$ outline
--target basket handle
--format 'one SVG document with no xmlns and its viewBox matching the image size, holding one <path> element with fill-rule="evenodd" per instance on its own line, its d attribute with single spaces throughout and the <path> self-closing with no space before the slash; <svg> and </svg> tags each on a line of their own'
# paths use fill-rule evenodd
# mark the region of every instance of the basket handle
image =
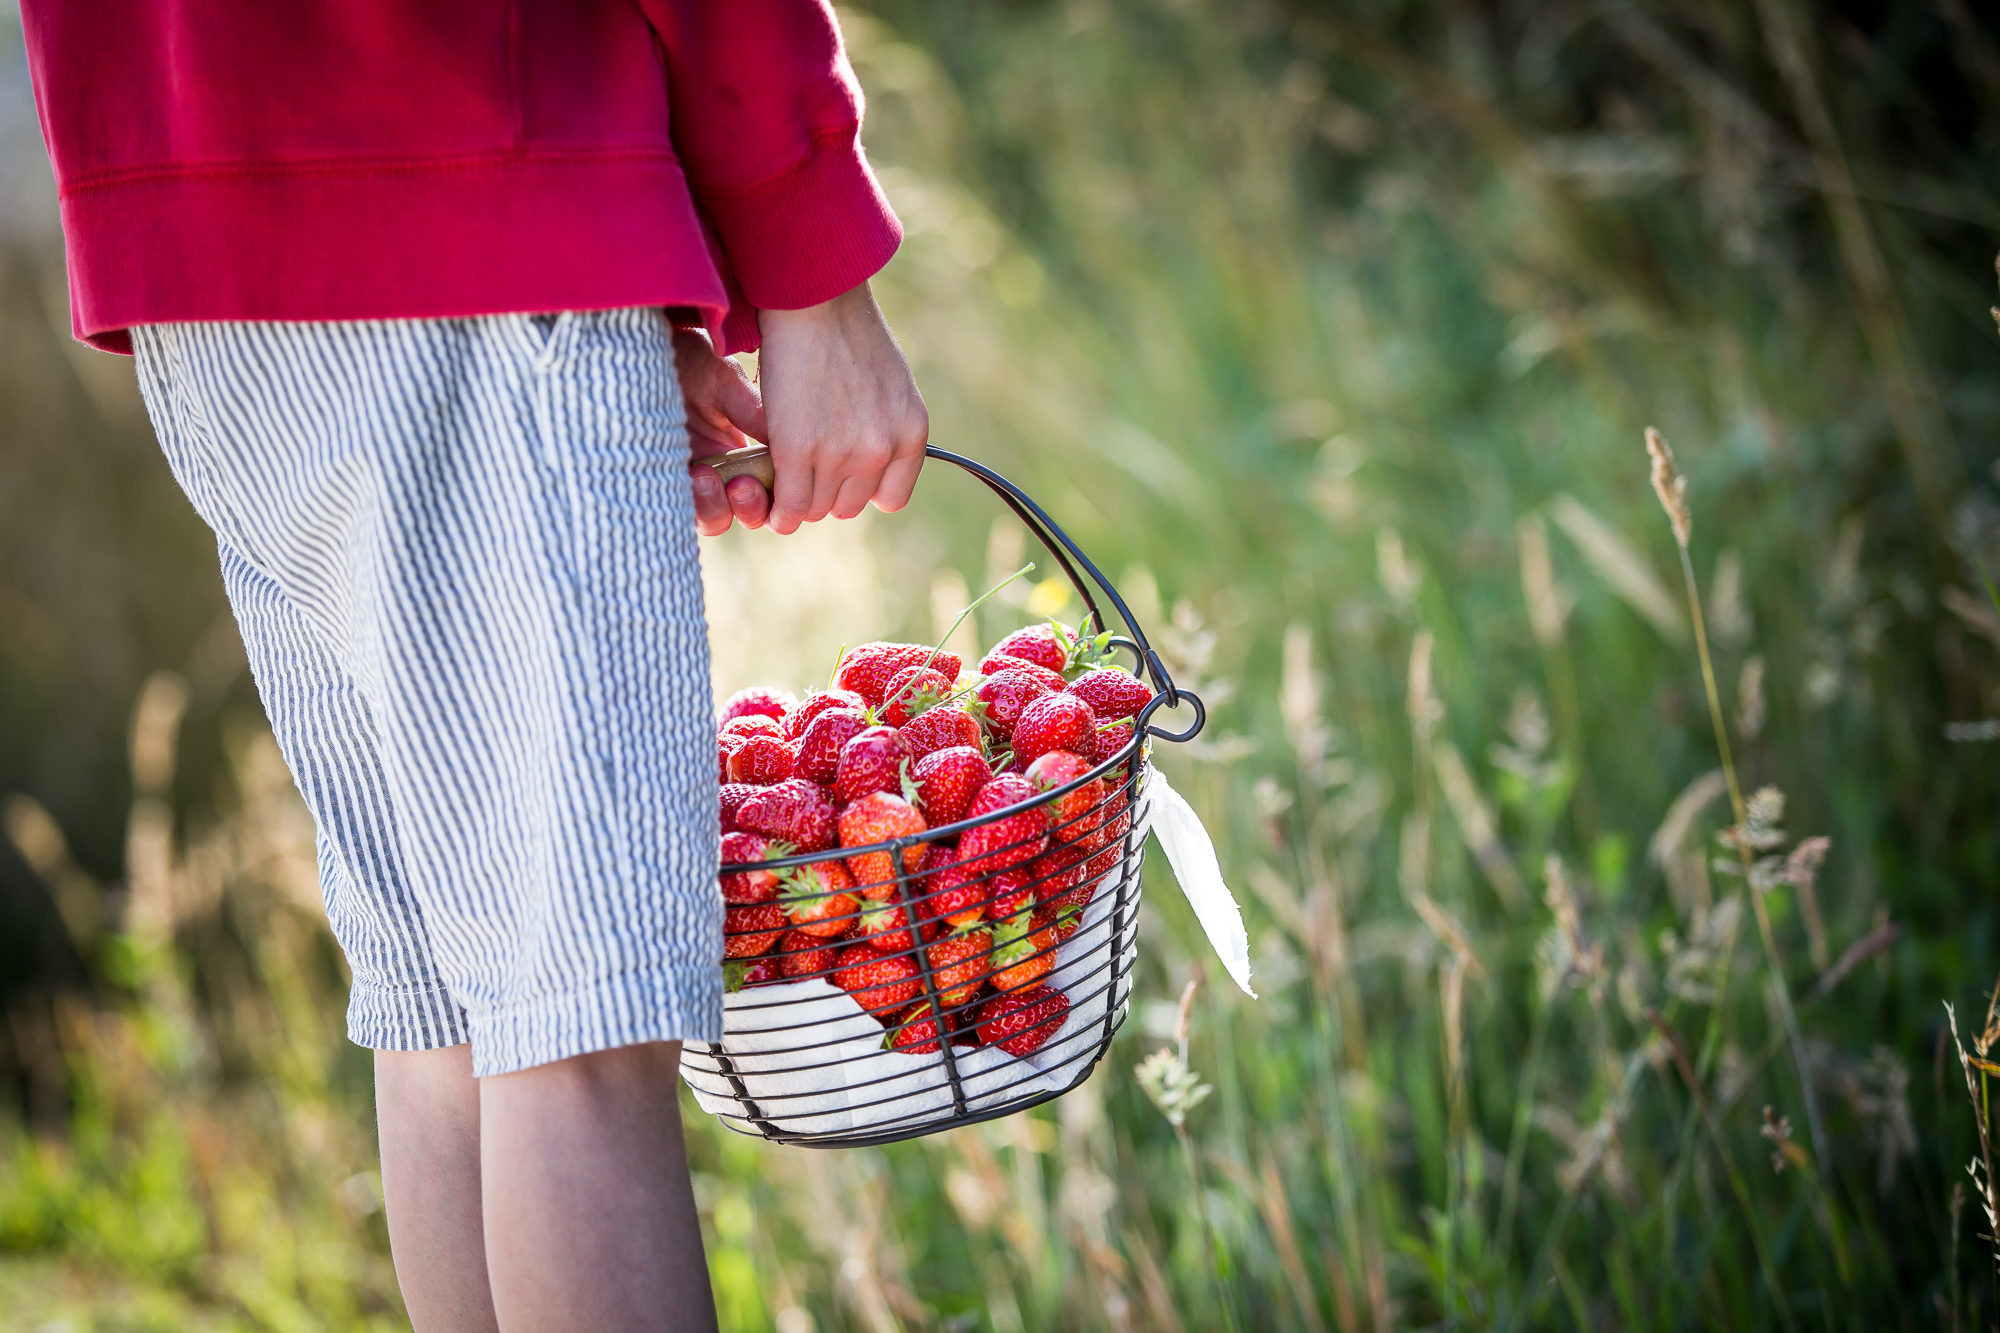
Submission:
<svg viewBox="0 0 2000 1333">
<path fill-rule="evenodd" d="M 1166 740 L 1185 741 L 1197 734 L 1205 723 L 1205 707 L 1193 692 L 1177 688 L 1158 654 L 1117 589 L 1047 513 L 1012 482 L 989 467 L 966 456 L 928 445 L 926 456 L 958 466 L 980 480 L 1014 513 L 1059 562 L 1100 629 L 1108 628 L 1089 583 L 1078 571 L 1078 564 L 1110 600 L 1125 624 L 1135 654 L 1152 681 L 1157 694 L 1139 716 L 1138 726 Z M 753 477 L 768 490 L 775 485 L 775 468 L 768 447 L 760 444 L 727 452 L 703 463 L 713 469 L 725 484 L 739 476 Z M 1175 708 L 1185 700 L 1196 709 L 1195 721 L 1185 732 L 1174 733 L 1150 727 L 1151 714 L 1161 707 Z"/>
</svg>

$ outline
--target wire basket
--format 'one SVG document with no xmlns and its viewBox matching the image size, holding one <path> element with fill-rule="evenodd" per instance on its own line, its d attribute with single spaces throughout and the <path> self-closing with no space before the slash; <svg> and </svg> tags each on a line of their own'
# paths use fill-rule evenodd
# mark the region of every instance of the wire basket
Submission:
<svg viewBox="0 0 2000 1333">
<path fill-rule="evenodd" d="M 865 974 L 838 943 L 773 952 L 762 928 L 726 937 L 727 952 L 757 959 L 765 975 L 727 997 L 723 1040 L 685 1046 L 681 1071 L 701 1105 L 734 1129 L 780 1143 L 830 1147 L 882 1144 L 1007 1115 L 1059 1097 L 1084 1082 L 1108 1048 L 1129 1007 L 1146 831 L 1151 739 L 1185 742 L 1201 731 L 1206 712 L 1193 692 L 1178 689 L 1117 590 L 1042 509 L 1005 478 L 974 460 L 934 447 L 926 454 L 962 468 L 986 484 L 1052 554 L 1078 592 L 1092 624 L 1105 625 L 1093 585 L 1112 603 L 1128 632 L 1111 640 L 1153 684 L 1154 695 L 1133 720 L 1131 732 L 1087 772 L 1019 804 L 886 842 L 721 866 L 722 877 L 773 874 L 818 890 L 828 934 L 843 930 L 854 912 L 884 912 Z M 978 918 L 999 919 L 1032 900 L 1032 928 L 1012 939 L 978 929 Z M 1150 725 L 1155 712 L 1183 704 L 1195 710 L 1192 725 L 1178 733 Z"/>
</svg>

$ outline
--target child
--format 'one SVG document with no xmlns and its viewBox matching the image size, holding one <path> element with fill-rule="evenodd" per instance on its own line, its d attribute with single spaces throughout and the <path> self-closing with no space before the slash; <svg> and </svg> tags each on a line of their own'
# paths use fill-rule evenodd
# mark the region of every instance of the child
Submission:
<svg viewBox="0 0 2000 1333">
<path fill-rule="evenodd" d="M 777 529 L 907 501 L 923 457 L 928 417 L 867 284 L 901 237 L 858 143 L 862 99 L 823 0 L 209 0 L 25 0 L 22 17 L 43 128 L 59 182 L 76 336 L 137 357 L 141 390 L 175 475 L 217 537 L 223 575 L 275 733 L 316 821 L 327 916 L 353 970 L 350 1037 L 375 1050 L 384 1189 L 397 1274 L 419 1333 L 464 1329 L 702 1329 L 714 1323 L 676 1112 L 679 1043 L 721 1034 L 712 706 L 695 534 L 743 522 Z M 769 441 L 778 472 L 774 495 L 687 464 L 751 437 Z M 761 343 L 761 394 L 720 354 Z"/>
</svg>

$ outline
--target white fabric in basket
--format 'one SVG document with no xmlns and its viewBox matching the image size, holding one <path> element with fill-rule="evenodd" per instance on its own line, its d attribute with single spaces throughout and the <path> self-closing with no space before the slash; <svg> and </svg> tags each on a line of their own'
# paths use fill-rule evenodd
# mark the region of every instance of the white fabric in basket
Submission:
<svg viewBox="0 0 2000 1333">
<path fill-rule="evenodd" d="M 1192 807 L 1168 783 L 1156 768 L 1149 773 L 1146 794 L 1152 832 L 1157 837 L 1180 886 L 1210 942 L 1229 975 L 1246 994 L 1257 997 L 1251 986 L 1247 933 L 1237 904 L 1223 879 L 1211 838 Z"/>
</svg>

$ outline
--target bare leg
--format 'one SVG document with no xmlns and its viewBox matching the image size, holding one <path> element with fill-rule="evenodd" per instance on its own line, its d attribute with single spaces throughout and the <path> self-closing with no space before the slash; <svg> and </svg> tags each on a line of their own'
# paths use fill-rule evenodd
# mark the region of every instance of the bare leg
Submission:
<svg viewBox="0 0 2000 1333">
<path fill-rule="evenodd" d="M 512 1333 L 665 1331 L 703 1333 L 717 1326 L 690 1184 L 677 1103 L 679 1043 L 654 1043 L 575 1057 L 521 1072 L 480 1079 L 480 1133 L 487 1264 L 500 1326 Z"/>
<path fill-rule="evenodd" d="M 386 1214 L 398 1280 L 415 1333 L 498 1333 L 487 1272 L 481 1207 L 479 1087 L 473 1076 L 469 1045 L 421 1052 L 376 1052 L 375 1059 L 378 1123 Z"/>
</svg>

